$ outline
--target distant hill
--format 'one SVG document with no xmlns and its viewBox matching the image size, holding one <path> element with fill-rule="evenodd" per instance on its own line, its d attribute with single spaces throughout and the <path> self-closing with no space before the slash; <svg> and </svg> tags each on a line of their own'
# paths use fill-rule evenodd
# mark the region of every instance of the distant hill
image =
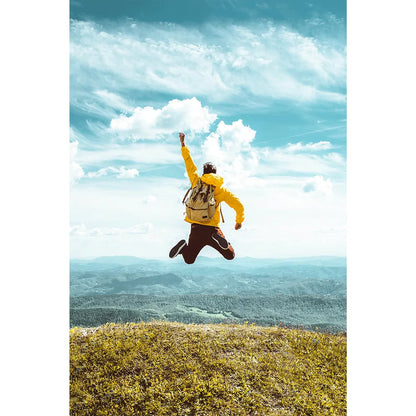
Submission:
<svg viewBox="0 0 416 416">
<path fill-rule="evenodd" d="M 114 294 L 170 295 L 187 294 L 239 294 L 250 295 L 291 294 L 308 295 L 346 295 L 346 275 L 345 258 L 324 257 L 280 260 L 243 258 L 230 262 L 223 259 L 210 259 L 202 257 L 193 266 L 185 265 L 181 259 L 170 261 L 142 259 L 134 257 L 102 257 L 92 260 L 70 260 L 70 279 L 71 296 Z"/>
<path fill-rule="evenodd" d="M 345 258 L 327 257 L 316 257 L 296 259 L 263 259 L 241 258 L 231 261 L 200 257 L 193 266 L 185 265 L 181 258 L 165 261 L 122 256 L 118 257 L 101 257 L 96 259 L 70 260 L 71 325 L 95 326 L 109 322 L 150 321 L 154 319 L 177 321 L 188 323 L 253 322 L 266 325 L 272 324 L 299 325 L 310 329 L 318 328 L 335 332 L 346 330 L 346 275 Z"/>
<path fill-rule="evenodd" d="M 346 297 L 303 296 L 291 295 L 259 296 L 193 295 L 167 296 L 115 295 L 72 297 L 70 304 L 70 326 L 98 326 L 110 322 L 136 322 L 158 320 L 171 321 L 187 323 L 241 323 L 248 322 L 263 325 L 277 325 L 281 324 L 293 327 L 300 326 L 306 329 L 334 332 L 346 332 Z"/>
<path fill-rule="evenodd" d="M 114 278 L 111 283 L 108 284 L 110 290 L 115 292 L 134 291 L 139 288 L 140 290 L 144 286 L 155 286 L 157 285 L 169 287 L 174 287 L 182 283 L 183 279 L 171 273 L 152 276 L 147 276 L 121 281 Z"/>
<path fill-rule="evenodd" d="M 264 258 L 236 257 L 232 262 L 219 258 L 210 258 L 202 256 L 198 257 L 195 263 L 191 266 L 184 264 L 182 258 L 170 259 L 163 260 L 157 259 L 148 259 L 131 256 L 103 256 L 92 259 L 71 259 L 71 266 L 89 265 L 89 267 L 103 265 L 140 265 L 160 267 L 166 263 L 171 267 L 177 268 L 181 266 L 186 267 L 214 267 L 218 266 L 222 268 L 233 269 L 243 267 L 260 267 L 281 266 L 287 264 L 294 265 L 296 264 L 301 265 L 330 266 L 346 267 L 346 257 L 322 256 L 278 259 Z"/>
</svg>

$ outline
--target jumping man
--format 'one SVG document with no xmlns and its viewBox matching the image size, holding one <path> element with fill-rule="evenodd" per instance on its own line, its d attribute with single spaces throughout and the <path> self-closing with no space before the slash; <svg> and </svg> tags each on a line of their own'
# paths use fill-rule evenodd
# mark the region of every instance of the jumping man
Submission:
<svg viewBox="0 0 416 416">
<path fill-rule="evenodd" d="M 216 203 L 214 216 L 207 222 L 200 222 L 191 220 L 187 215 L 184 220 L 191 223 L 191 230 L 187 244 L 185 240 L 179 241 L 171 250 L 169 254 L 170 259 L 182 254 L 184 261 L 188 264 L 192 264 L 203 247 L 208 245 L 214 248 L 224 257 L 228 260 L 232 260 L 235 256 L 234 250 L 228 242 L 219 227 L 220 219 L 220 212 L 219 203 L 224 202 L 236 211 L 236 219 L 235 230 L 241 229 L 244 218 L 244 207 L 238 198 L 223 186 L 223 178 L 216 174 L 216 168 L 213 163 L 208 162 L 203 165 L 203 175 L 199 177 L 196 167 L 191 157 L 189 149 L 185 144 L 185 133 L 179 133 L 180 140 L 182 148 L 181 149 L 187 172 L 192 187 L 196 186 L 200 180 L 205 184 L 214 186 L 214 195 Z"/>
</svg>

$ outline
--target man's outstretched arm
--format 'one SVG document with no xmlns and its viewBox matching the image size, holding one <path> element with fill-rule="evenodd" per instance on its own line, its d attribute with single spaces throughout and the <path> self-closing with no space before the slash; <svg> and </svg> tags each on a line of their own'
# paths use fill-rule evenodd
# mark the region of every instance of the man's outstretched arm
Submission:
<svg viewBox="0 0 416 416">
<path fill-rule="evenodd" d="M 183 133 L 179 133 L 179 136 L 181 144 L 181 150 L 182 154 L 185 164 L 188 176 L 190 180 L 192 186 L 196 185 L 199 179 L 199 176 L 197 172 L 197 168 L 192 159 L 188 147 L 186 147 L 185 140 L 185 134 Z"/>
<path fill-rule="evenodd" d="M 236 213 L 236 219 L 235 230 L 238 230 L 242 228 L 242 224 L 244 220 L 244 207 L 240 200 L 232 193 L 226 189 L 224 189 L 223 199 L 225 203 L 227 203 L 230 207 L 234 209 Z"/>
</svg>

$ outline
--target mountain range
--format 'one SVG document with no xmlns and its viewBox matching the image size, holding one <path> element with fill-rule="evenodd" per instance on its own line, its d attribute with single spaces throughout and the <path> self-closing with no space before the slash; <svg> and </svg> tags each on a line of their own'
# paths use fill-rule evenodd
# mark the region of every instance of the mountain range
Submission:
<svg viewBox="0 0 416 416">
<path fill-rule="evenodd" d="M 237 322 L 251 321 L 263 324 L 279 324 L 325 328 L 334 328 L 338 331 L 346 331 L 346 259 L 342 257 L 313 257 L 290 259 L 266 259 L 240 258 L 230 261 L 220 258 L 199 257 L 194 265 L 187 265 L 179 258 L 167 260 L 144 259 L 128 256 L 120 256 L 91 259 L 71 259 L 70 267 L 71 325 L 97 325 L 115 321 L 120 322 L 158 319 L 200 323 Z"/>
</svg>

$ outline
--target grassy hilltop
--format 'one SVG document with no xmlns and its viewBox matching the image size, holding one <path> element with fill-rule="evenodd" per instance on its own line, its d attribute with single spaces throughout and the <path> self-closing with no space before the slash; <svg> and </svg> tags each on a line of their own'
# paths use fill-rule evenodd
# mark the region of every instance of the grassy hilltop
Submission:
<svg viewBox="0 0 416 416">
<path fill-rule="evenodd" d="M 240 325 L 189 324 L 162 322 L 136 324 L 109 324 L 96 328 L 71 328 L 70 336 L 71 415 L 121 415 L 159 416 L 168 415 L 222 416 L 251 415 L 346 415 L 346 336 L 277 327 L 262 327 L 248 324 Z"/>
</svg>

